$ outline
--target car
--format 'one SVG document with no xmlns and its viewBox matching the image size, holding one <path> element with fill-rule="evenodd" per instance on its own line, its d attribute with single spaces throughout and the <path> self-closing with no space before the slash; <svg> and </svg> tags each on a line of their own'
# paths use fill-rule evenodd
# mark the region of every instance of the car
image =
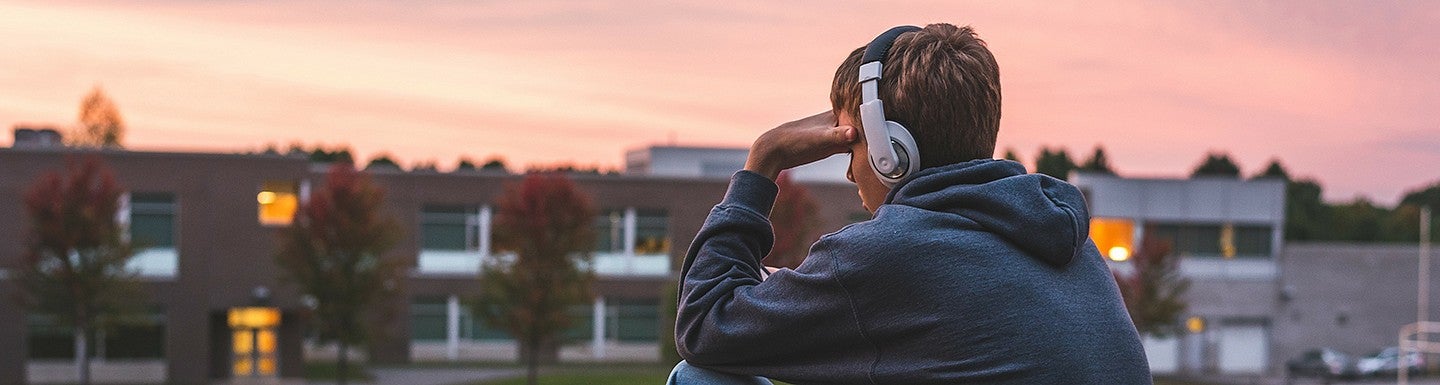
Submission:
<svg viewBox="0 0 1440 385">
<path fill-rule="evenodd" d="M 1419 374 L 1425 366 L 1423 355 L 1415 351 L 1409 351 L 1401 361 L 1399 347 L 1390 346 L 1361 357 L 1356 363 L 1357 373 L 1362 376 L 1380 376 L 1384 377 L 1395 376 L 1398 372 L 1398 368 L 1403 367 L 1408 368 L 1410 374 Z"/>
<path fill-rule="evenodd" d="M 1317 377 L 1325 379 L 1345 379 L 1358 377 L 1358 372 L 1355 360 L 1346 354 L 1330 348 L 1317 348 L 1305 352 L 1298 357 L 1287 361 L 1286 365 L 1288 378 L 1301 377 Z"/>
</svg>

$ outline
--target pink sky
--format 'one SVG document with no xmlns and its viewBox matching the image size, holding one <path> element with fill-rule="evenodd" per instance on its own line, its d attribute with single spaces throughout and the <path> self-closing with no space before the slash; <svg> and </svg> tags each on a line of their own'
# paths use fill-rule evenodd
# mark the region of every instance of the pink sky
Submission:
<svg viewBox="0 0 1440 385">
<path fill-rule="evenodd" d="M 1000 149 L 1013 148 L 1029 161 L 1044 146 L 1062 146 L 1081 159 L 1100 143 L 1123 176 L 1185 176 L 1209 150 L 1227 150 L 1250 175 L 1278 156 L 1293 174 L 1320 179 L 1330 200 L 1348 200 L 1360 195 L 1391 204 L 1404 192 L 1440 179 L 1440 2 L 1404 3 L 1301 1 L 1291 3 L 1205 2 L 1192 5 L 1163 2 L 892 2 L 538 1 L 491 2 L 203 1 L 156 0 L 103 5 L 69 1 L 19 2 L 0 0 L 0 125 L 73 123 L 81 97 L 99 83 L 119 105 L 130 128 L 126 145 L 141 150 L 242 151 L 289 143 L 351 145 L 364 161 L 380 152 L 389 152 L 406 165 L 433 160 L 448 170 L 462 154 L 478 159 L 500 154 L 514 166 L 568 162 L 615 167 L 626 149 L 677 139 L 678 144 L 744 146 L 773 125 L 828 108 L 829 79 L 842 56 L 892 25 L 943 22 L 974 25 L 1000 61 L 1004 96 Z"/>
</svg>

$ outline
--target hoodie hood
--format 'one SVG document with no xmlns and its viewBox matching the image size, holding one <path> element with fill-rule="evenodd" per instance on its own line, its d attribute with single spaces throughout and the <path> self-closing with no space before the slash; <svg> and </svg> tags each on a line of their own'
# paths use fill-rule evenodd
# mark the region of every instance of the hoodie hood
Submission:
<svg viewBox="0 0 1440 385">
<path fill-rule="evenodd" d="M 1064 266 L 1076 257 L 1087 243 L 1089 219 L 1084 200 L 1078 189 L 1063 181 L 1041 174 L 1027 174 L 1023 164 L 1006 160 L 983 159 L 922 170 L 890 191 L 886 199 L 886 204 L 895 204 L 962 216 L 1009 241 L 1033 257 L 1054 266 Z"/>
</svg>

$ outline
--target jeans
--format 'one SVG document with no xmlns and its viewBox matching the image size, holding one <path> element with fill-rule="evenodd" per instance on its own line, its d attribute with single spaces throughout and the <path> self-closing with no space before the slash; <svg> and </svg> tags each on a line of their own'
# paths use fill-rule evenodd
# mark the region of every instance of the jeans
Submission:
<svg viewBox="0 0 1440 385">
<path fill-rule="evenodd" d="M 693 366 L 683 360 L 674 367 L 667 381 L 667 385 L 773 385 L 770 381 L 762 377 L 746 376 L 720 372 Z"/>
</svg>

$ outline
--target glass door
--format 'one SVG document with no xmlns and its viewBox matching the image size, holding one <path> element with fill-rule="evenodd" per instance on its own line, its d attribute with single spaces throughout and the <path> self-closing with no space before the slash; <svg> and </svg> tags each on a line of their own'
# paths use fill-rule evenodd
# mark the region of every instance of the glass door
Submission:
<svg viewBox="0 0 1440 385">
<path fill-rule="evenodd" d="M 248 307 L 244 308 L 234 308 L 229 311 L 229 322 L 232 332 L 232 377 L 276 377 L 278 373 L 277 335 L 276 330 L 280 321 L 280 312 L 277 308 Z"/>
</svg>

